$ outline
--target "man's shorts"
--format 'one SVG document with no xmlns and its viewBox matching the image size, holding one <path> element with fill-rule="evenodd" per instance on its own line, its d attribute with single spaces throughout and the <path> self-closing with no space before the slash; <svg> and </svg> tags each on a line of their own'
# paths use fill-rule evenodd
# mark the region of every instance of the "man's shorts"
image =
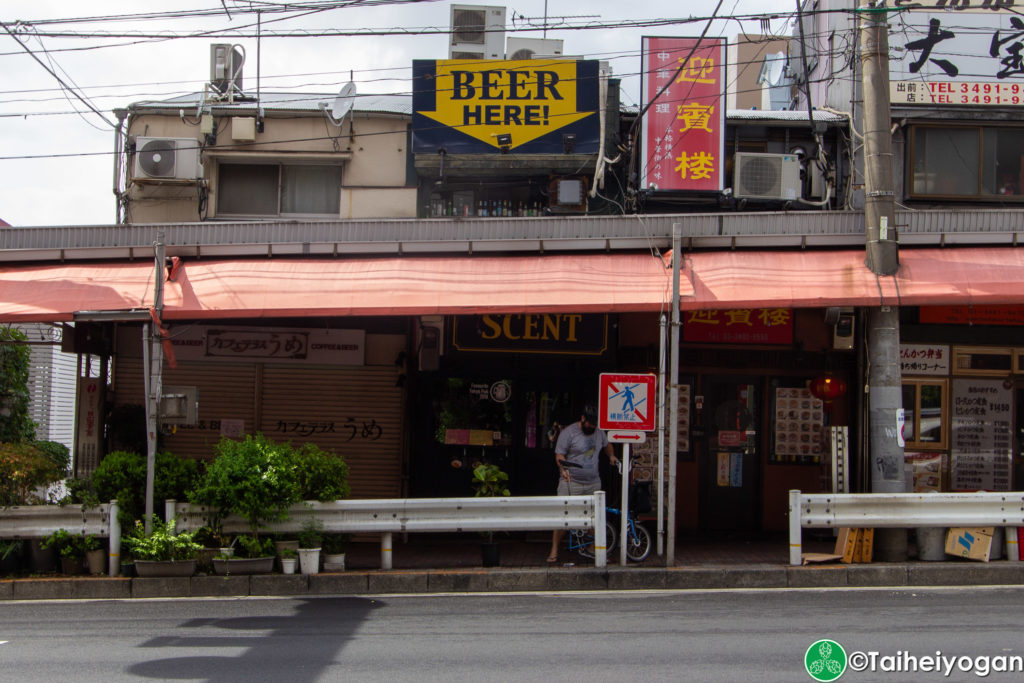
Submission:
<svg viewBox="0 0 1024 683">
<path fill-rule="evenodd" d="M 564 478 L 559 478 L 557 490 L 557 495 L 561 496 L 576 495 L 591 495 L 596 491 L 601 489 L 601 484 L 597 482 L 593 483 L 581 483 L 574 481 L 566 482 Z"/>
</svg>

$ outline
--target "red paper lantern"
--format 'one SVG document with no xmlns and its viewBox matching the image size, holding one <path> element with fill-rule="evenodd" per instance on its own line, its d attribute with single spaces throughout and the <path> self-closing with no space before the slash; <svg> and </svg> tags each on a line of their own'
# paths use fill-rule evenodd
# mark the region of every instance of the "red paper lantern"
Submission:
<svg viewBox="0 0 1024 683">
<path fill-rule="evenodd" d="M 842 379 L 829 375 L 824 375 L 816 378 L 810 383 L 809 389 L 811 394 L 815 397 L 827 403 L 845 395 L 847 391 L 847 383 Z"/>
</svg>

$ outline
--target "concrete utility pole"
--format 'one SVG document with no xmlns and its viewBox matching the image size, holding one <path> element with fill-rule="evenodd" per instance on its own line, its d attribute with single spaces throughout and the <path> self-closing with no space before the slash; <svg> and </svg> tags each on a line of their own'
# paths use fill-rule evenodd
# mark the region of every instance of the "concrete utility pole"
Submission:
<svg viewBox="0 0 1024 683">
<path fill-rule="evenodd" d="M 894 181 L 889 94 L 889 78 L 887 10 L 882 1 L 867 0 L 860 6 L 862 79 L 864 102 L 863 126 L 865 165 L 866 264 L 877 277 L 897 274 L 899 267 L 897 233 L 895 227 Z M 867 462 L 871 472 L 871 491 L 877 493 L 903 492 L 905 484 L 902 427 L 903 418 L 899 349 L 899 316 L 897 307 L 882 306 L 868 310 L 868 340 L 869 444 Z M 882 561 L 905 561 L 907 554 L 907 533 L 905 529 L 878 529 L 875 534 L 875 556 Z"/>
</svg>

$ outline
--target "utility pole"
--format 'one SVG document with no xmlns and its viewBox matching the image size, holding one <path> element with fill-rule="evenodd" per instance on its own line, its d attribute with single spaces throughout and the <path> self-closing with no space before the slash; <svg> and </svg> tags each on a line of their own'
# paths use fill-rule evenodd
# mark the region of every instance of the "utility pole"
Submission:
<svg viewBox="0 0 1024 683">
<path fill-rule="evenodd" d="M 863 123 L 865 180 L 866 266 L 878 277 L 895 275 L 899 268 L 897 233 L 895 227 L 895 210 L 889 78 L 887 11 L 883 1 L 864 0 L 859 13 L 861 25 L 861 60 L 864 107 Z M 896 306 L 880 306 L 867 311 L 869 435 L 867 463 L 871 473 L 871 492 L 876 493 L 903 493 L 905 484 L 902 426 L 903 419 L 901 380 L 899 364 L 899 312 Z M 907 533 L 905 529 L 880 529 L 875 532 L 875 554 L 881 561 L 901 561 L 907 558 Z"/>
</svg>

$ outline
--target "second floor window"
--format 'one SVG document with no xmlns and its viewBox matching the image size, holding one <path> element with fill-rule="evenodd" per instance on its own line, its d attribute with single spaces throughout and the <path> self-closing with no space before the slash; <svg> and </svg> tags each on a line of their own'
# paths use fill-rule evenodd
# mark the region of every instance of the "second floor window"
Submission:
<svg viewBox="0 0 1024 683">
<path fill-rule="evenodd" d="M 933 197 L 956 199 L 976 199 L 992 201 L 1023 201 L 1022 184 L 1024 177 L 1024 128 L 989 126 L 929 126 L 913 126 L 910 138 L 910 175 L 908 184 L 909 196 L 917 198 Z"/>
<path fill-rule="evenodd" d="M 341 166 L 332 165 L 298 165 L 269 163 L 261 164 L 221 163 L 218 168 L 217 215 L 240 215 L 263 216 L 299 215 L 338 216 L 340 209 Z"/>
</svg>

